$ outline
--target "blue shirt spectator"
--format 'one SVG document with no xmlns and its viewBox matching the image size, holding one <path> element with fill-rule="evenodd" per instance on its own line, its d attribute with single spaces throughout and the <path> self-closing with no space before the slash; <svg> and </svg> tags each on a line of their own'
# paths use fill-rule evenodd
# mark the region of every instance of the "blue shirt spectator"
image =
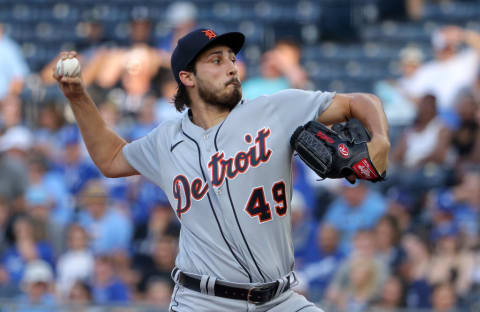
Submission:
<svg viewBox="0 0 480 312">
<path fill-rule="evenodd" d="M 342 196 L 337 199 L 329 206 L 325 219 L 326 223 L 329 224 L 339 231 L 341 236 L 340 245 L 343 252 L 348 253 L 350 249 L 350 244 L 355 234 L 358 230 L 372 228 L 386 211 L 386 200 L 378 193 L 368 189 L 364 182 L 358 182 L 353 186 L 348 185 L 345 181 L 343 188 Z"/>
<path fill-rule="evenodd" d="M 135 224 L 147 223 L 150 217 L 152 208 L 158 203 L 168 203 L 168 199 L 164 192 L 156 185 L 144 178 L 141 178 L 137 183 L 132 185 L 132 191 L 135 195 L 136 200 L 132 204 L 132 209 L 131 213 Z"/>
<path fill-rule="evenodd" d="M 92 238 L 91 242 L 94 253 L 108 253 L 116 251 L 128 251 L 132 235 L 132 226 L 131 222 L 125 215 L 118 211 L 113 207 L 108 207 L 106 189 L 99 180 L 89 182 L 82 194 L 81 199 L 84 209 L 79 216 L 79 223 L 85 228 Z"/>
<path fill-rule="evenodd" d="M 290 88 L 290 85 L 287 78 L 283 77 L 273 78 L 269 79 L 261 77 L 256 77 L 246 80 L 242 85 L 242 94 L 248 99 L 254 99 L 262 95 L 269 95 L 279 91 Z"/>
<path fill-rule="evenodd" d="M 49 217 L 53 223 L 63 227 L 67 225 L 73 218 L 73 204 L 69 193 L 66 187 L 64 177 L 57 172 L 52 171 L 48 171 L 47 164 L 47 160 L 40 154 L 32 154 L 29 160 L 29 186 L 26 195 L 26 200 L 32 204 L 39 203 L 48 203 L 48 205 L 53 207 L 49 212 Z"/>
<path fill-rule="evenodd" d="M 24 79 L 29 71 L 28 67 L 23 56 L 23 53 L 17 43 L 4 34 L 2 25 L 0 23 L 0 68 L 2 69 L 0 72 L 0 99 L 2 99 L 12 91 L 12 83 L 18 82 L 22 84 Z M 20 90 L 15 90 L 18 94 Z"/>
<path fill-rule="evenodd" d="M 60 172 L 63 176 L 67 187 L 71 195 L 78 195 L 88 181 L 99 178 L 101 177 L 101 173 L 90 158 L 85 158 L 82 153 L 80 142 L 80 136 L 78 128 L 72 126 L 63 128 L 60 135 L 64 151 L 63 152 L 62 162 L 56 164 L 56 170 Z"/>
<path fill-rule="evenodd" d="M 103 304 L 119 302 L 127 302 L 131 298 L 127 287 L 124 282 L 116 277 L 111 259 L 107 256 L 100 256 L 96 259 L 95 266 L 95 272 L 92 284 L 92 296 L 96 304 Z"/>
<path fill-rule="evenodd" d="M 11 282 L 16 285 L 19 285 L 23 275 L 27 263 L 36 260 L 43 260 L 53 267 L 54 265 L 54 261 L 53 250 L 49 243 L 45 241 L 35 241 L 34 234 L 34 230 L 32 222 L 28 217 L 20 216 L 13 219 L 13 232 L 15 243 L 4 252 L 0 260 L 3 266 L 8 273 Z"/>
<path fill-rule="evenodd" d="M 291 40 L 282 40 L 276 42 L 274 47 L 267 51 L 262 55 L 260 69 L 260 75 L 246 80 L 242 85 L 242 94 L 248 99 L 253 99 L 262 95 L 268 95 L 286 89 L 291 88 L 306 89 L 308 82 L 307 75 L 300 63 L 301 49 L 297 43 Z"/>
<path fill-rule="evenodd" d="M 339 250 L 338 245 L 339 239 L 337 230 L 326 224 L 320 227 L 317 227 L 314 233 L 313 243 L 310 245 L 309 252 L 304 252 L 302 261 L 303 265 L 303 269 L 301 271 L 304 275 L 308 284 L 308 292 L 310 300 L 317 301 L 322 300 L 325 292 L 332 278 L 345 257 L 344 253 Z"/>
<path fill-rule="evenodd" d="M 10 279 L 14 284 L 19 284 L 22 278 L 28 260 L 20 253 L 19 247 L 16 245 L 7 249 L 4 254 L 2 258 L 2 263 L 5 268 L 9 274 Z M 43 259 L 51 265 L 55 264 L 54 263 L 53 250 L 49 244 L 45 242 L 38 242 L 33 245 L 34 251 L 39 259 Z"/>
</svg>

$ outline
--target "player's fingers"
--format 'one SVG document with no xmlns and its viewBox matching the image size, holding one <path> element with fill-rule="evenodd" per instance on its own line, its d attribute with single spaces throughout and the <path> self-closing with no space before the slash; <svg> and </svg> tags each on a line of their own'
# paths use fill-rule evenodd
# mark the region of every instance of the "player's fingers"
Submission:
<svg viewBox="0 0 480 312">
<path fill-rule="evenodd" d="M 77 56 L 77 52 L 75 51 L 69 51 L 67 57 L 69 58 L 73 58 Z"/>
<path fill-rule="evenodd" d="M 60 78 L 60 81 L 65 84 L 77 84 L 81 81 L 79 77 L 72 77 L 64 76 Z"/>
<path fill-rule="evenodd" d="M 356 182 L 356 178 L 355 174 L 352 174 L 350 175 L 346 177 L 345 177 L 349 183 L 354 184 Z"/>
<path fill-rule="evenodd" d="M 68 52 L 66 51 L 62 51 L 59 56 L 60 57 L 58 58 L 63 60 L 68 58 Z"/>
</svg>

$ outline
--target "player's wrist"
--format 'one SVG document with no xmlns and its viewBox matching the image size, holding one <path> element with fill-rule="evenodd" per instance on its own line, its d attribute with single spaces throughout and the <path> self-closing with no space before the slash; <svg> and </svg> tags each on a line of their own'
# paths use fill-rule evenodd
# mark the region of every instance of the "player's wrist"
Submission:
<svg viewBox="0 0 480 312">
<path fill-rule="evenodd" d="M 89 98 L 88 94 L 84 88 L 77 90 L 76 91 L 68 94 L 65 94 L 66 97 L 72 105 L 75 105 L 84 103 Z"/>
<path fill-rule="evenodd" d="M 390 149 L 390 141 L 387 135 L 379 134 L 374 134 L 372 137 L 371 142 L 370 140 L 369 145 L 375 145 L 376 150 L 386 153 L 388 153 Z"/>
</svg>

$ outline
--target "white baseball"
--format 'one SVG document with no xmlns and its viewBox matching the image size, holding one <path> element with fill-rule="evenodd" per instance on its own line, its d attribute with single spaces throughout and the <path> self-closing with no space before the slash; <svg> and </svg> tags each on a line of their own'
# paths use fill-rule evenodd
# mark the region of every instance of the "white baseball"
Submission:
<svg viewBox="0 0 480 312">
<path fill-rule="evenodd" d="M 58 76 L 75 77 L 76 77 L 80 74 L 81 68 L 80 64 L 77 58 L 70 58 L 63 60 L 61 59 L 57 62 L 56 69 Z"/>
</svg>

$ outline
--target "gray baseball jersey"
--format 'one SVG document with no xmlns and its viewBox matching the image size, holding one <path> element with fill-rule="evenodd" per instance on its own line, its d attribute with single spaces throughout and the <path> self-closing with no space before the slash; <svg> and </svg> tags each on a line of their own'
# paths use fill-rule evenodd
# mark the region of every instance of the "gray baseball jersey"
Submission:
<svg viewBox="0 0 480 312">
<path fill-rule="evenodd" d="M 123 152 L 130 165 L 165 191 L 174 210 L 182 225 L 176 266 L 183 271 L 203 275 L 208 275 L 222 280 L 240 283 L 261 283 L 273 281 L 293 271 L 294 262 L 293 247 L 291 237 L 290 206 L 292 183 L 291 165 L 293 152 L 288 141 L 296 127 L 315 118 L 329 106 L 335 93 L 297 90 L 285 90 L 269 96 L 262 96 L 253 100 L 243 100 L 234 108 L 223 122 L 206 130 L 195 125 L 186 113 L 182 119 L 163 123 L 146 136 L 125 146 Z"/>
</svg>

